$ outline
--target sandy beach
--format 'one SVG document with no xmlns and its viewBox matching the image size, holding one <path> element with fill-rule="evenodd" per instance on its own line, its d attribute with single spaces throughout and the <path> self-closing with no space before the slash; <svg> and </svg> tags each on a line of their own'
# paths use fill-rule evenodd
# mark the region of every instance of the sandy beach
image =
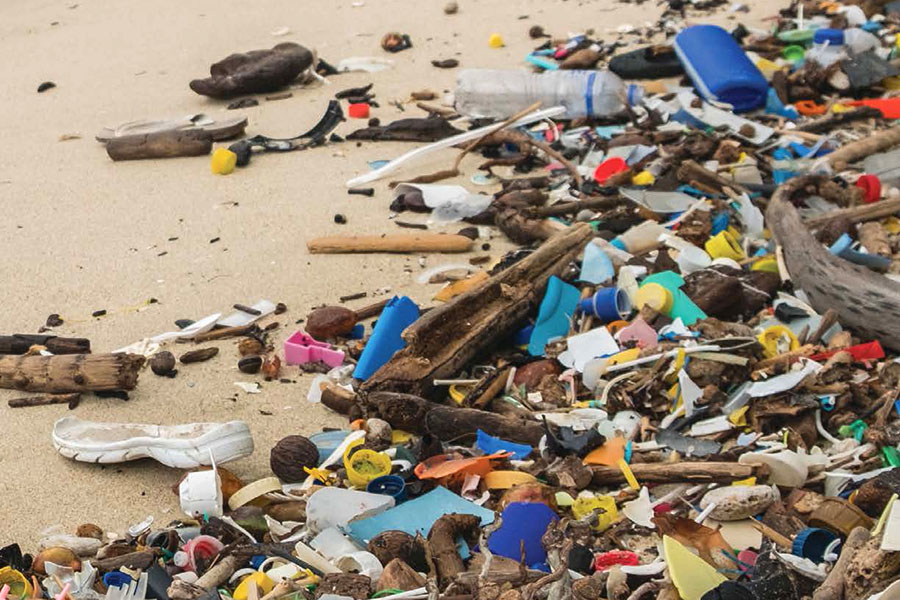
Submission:
<svg viewBox="0 0 900 600">
<path fill-rule="evenodd" d="M 337 90 L 372 83 L 381 107 L 372 112 L 384 122 L 424 114 L 409 103 L 403 113 L 389 103 L 417 90 L 452 91 L 457 70 L 433 68 L 432 59 L 457 58 L 463 67 L 520 68 L 525 54 L 537 44 L 526 33 L 535 23 L 559 37 L 593 26 L 597 38 L 612 40 L 618 25 L 654 22 L 663 9 L 654 2 L 635 4 L 603 0 L 460 0 L 460 13 L 447 17 L 440 1 L 368 0 L 226 2 L 161 0 L 139 3 L 104 0 L 7 0 L 0 5 L 0 53 L 5 56 L 0 101 L 5 149 L 0 166 L 0 224 L 2 333 L 35 333 L 54 312 L 66 321 L 55 334 L 90 338 L 95 352 L 106 352 L 174 327 L 175 319 L 195 319 L 265 298 L 288 305 L 288 313 L 262 321 L 282 323 L 274 339 L 277 348 L 312 307 L 361 291 L 369 295 L 348 305 L 355 308 L 382 298 L 385 289 L 428 305 L 439 286 L 414 283 L 422 267 L 418 255 L 310 256 L 304 242 L 317 234 L 400 232 L 389 218 L 390 193 L 385 181 L 377 182 L 374 198 L 347 195 L 344 181 L 368 170 L 367 161 L 392 158 L 413 146 L 399 143 L 332 144 L 302 152 L 255 156 L 250 166 L 226 177 L 211 175 L 208 157 L 113 163 L 93 137 L 100 128 L 140 118 L 176 117 L 201 112 L 216 116 L 247 115 L 249 135 L 292 136 L 314 125 Z M 56 455 L 49 439 L 54 420 L 70 414 L 89 420 L 168 424 L 239 419 L 249 422 L 257 448 L 252 457 L 227 465 L 246 482 L 269 475 L 269 449 L 282 436 L 342 425 L 345 420 L 305 400 L 310 378 L 291 366 L 283 372 L 293 383 L 262 383 L 262 394 L 246 395 L 233 382 L 262 380 L 238 372 L 236 342 L 219 342 L 220 355 L 208 363 L 181 366 L 176 379 L 160 378 L 145 370 L 128 401 L 87 396 L 74 412 L 58 406 L 10 410 L 5 401 L 20 394 L 4 390 L 0 397 L 3 433 L 0 437 L 0 546 L 15 541 L 32 550 L 45 527 L 60 525 L 68 532 L 88 521 L 115 533 L 151 514 L 161 525 L 182 516 L 172 489 L 182 473 L 147 460 L 104 467 L 73 462 Z M 395 68 L 375 74 L 355 73 L 331 77 L 331 84 L 292 88 L 293 97 L 235 111 L 190 91 L 188 81 L 208 74 L 209 65 L 233 52 L 267 48 L 284 40 L 304 44 L 332 63 L 353 55 L 393 58 Z M 780 4 L 753 1 L 750 14 L 721 12 L 703 21 L 758 24 Z M 415 47 L 392 56 L 380 50 L 380 36 L 391 30 L 410 34 Z M 408 177 L 448 166 L 455 154 L 449 150 L 402 173 Z M 488 252 L 495 260 L 513 246 L 498 236 Z M 494 31 L 504 36 L 506 47 L 490 50 L 486 41 Z M 456 261 L 457 256 L 427 256 L 425 267 Z M 337 129 L 342 136 L 366 124 L 352 119 Z M 465 185 L 480 157 L 464 160 Z M 35 91 L 41 82 L 54 81 L 57 87 L 40 94 Z M 336 212 L 348 217 L 345 226 L 334 223 Z M 60 136 L 75 134 L 81 138 L 60 142 Z M 403 217 L 424 223 L 424 214 Z M 271 33 L 289 27 L 287 36 Z"/>
</svg>

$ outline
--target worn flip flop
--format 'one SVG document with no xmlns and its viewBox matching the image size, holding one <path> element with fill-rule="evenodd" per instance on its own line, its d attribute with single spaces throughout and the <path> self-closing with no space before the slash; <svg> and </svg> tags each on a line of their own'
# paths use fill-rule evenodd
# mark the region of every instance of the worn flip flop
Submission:
<svg viewBox="0 0 900 600">
<path fill-rule="evenodd" d="M 684 71 L 683 66 L 671 46 L 650 46 L 615 56 L 609 63 L 609 69 L 614 73 L 625 79 L 657 79 L 682 75 Z"/>
<path fill-rule="evenodd" d="M 124 123 L 114 128 L 106 127 L 97 134 L 96 139 L 102 143 L 106 143 L 112 139 L 132 135 L 138 135 L 171 131 L 196 129 L 208 132 L 214 141 L 230 139 L 242 135 L 248 122 L 246 117 L 230 117 L 220 120 L 215 120 L 203 113 L 199 113 L 176 119 L 143 119 Z"/>
</svg>

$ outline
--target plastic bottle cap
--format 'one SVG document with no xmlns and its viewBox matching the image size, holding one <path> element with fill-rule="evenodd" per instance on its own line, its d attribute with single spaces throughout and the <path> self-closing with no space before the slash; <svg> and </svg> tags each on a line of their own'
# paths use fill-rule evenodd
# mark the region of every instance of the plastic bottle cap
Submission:
<svg viewBox="0 0 900 600">
<path fill-rule="evenodd" d="M 826 552 L 834 541 L 838 539 L 837 535 L 831 531 L 819 528 L 806 528 L 800 532 L 794 537 L 792 545 L 792 552 L 794 555 L 809 559 L 816 563 L 823 562 Z"/>
<path fill-rule="evenodd" d="M 837 29 L 829 29 L 825 28 L 816 30 L 813 36 L 813 42 L 816 44 L 823 44 L 827 42 L 829 46 L 836 46 L 843 45 L 845 40 L 843 30 Z"/>
<path fill-rule="evenodd" d="M 499 33 L 494 33 L 489 36 L 488 43 L 489 46 L 496 49 L 505 46 L 504 41 L 502 37 Z"/>
<path fill-rule="evenodd" d="M 347 476 L 351 484 L 356 487 L 365 488 L 369 482 L 376 478 L 390 474 L 391 468 L 391 460 L 386 454 L 368 449 L 361 449 L 344 459 L 344 464 L 347 471 Z"/>
<path fill-rule="evenodd" d="M 782 56 L 787 60 L 791 62 L 797 62 L 801 61 L 805 58 L 805 54 L 806 50 L 802 46 L 796 45 L 790 45 L 783 48 L 782 52 Z"/>
<path fill-rule="evenodd" d="M 646 305 L 658 313 L 665 314 L 671 311 L 674 301 L 673 294 L 661 285 L 654 283 L 649 283 L 642 286 L 638 291 L 635 299 L 635 303 L 640 310 Z"/>
<path fill-rule="evenodd" d="M 226 148 L 220 147 L 215 150 L 211 158 L 211 169 L 212 173 L 222 175 L 228 175 L 234 171 L 237 163 L 237 154 Z"/>
<path fill-rule="evenodd" d="M 704 246 L 708 254 L 715 259 L 722 258 L 729 258 L 738 261 L 745 259 L 745 255 L 740 245 L 731 233 L 725 230 L 712 237 L 706 242 Z"/>
<path fill-rule="evenodd" d="M 364 103 L 354 103 L 349 105 L 348 110 L 348 114 L 351 118 L 355 118 L 364 119 L 369 118 L 370 112 L 370 104 L 362 102 Z"/>
<path fill-rule="evenodd" d="M 608 179 L 617 174 L 628 170 L 628 166 L 624 159 L 617 157 L 606 159 L 604 162 L 597 166 L 593 175 L 596 182 L 603 185 Z"/>
<path fill-rule="evenodd" d="M 651 185 L 655 182 L 655 178 L 651 172 L 645 170 L 637 174 L 632 177 L 632 184 L 640 186 L 647 186 Z"/>
<path fill-rule="evenodd" d="M 864 194 L 864 202 L 869 203 L 873 203 L 879 200 L 881 196 L 881 184 L 880 180 L 876 175 L 864 174 L 859 177 L 855 183 L 855 186 L 861 189 Z"/>
</svg>

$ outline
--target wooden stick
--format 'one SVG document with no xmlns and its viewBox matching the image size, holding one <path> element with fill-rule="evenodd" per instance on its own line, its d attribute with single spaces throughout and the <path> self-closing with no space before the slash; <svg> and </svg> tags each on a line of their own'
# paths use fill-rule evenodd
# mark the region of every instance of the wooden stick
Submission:
<svg viewBox="0 0 900 600">
<path fill-rule="evenodd" d="M 198 334 L 194 338 L 194 343 L 201 343 L 209 341 L 248 335 L 258 326 L 254 324 L 247 325 L 221 328 Z"/>
<path fill-rule="evenodd" d="M 743 185 L 734 181 L 730 181 L 713 172 L 708 170 L 693 160 L 688 160 L 683 162 L 677 173 L 678 180 L 685 181 L 698 180 L 712 186 L 719 188 L 728 187 L 742 193 L 750 193 L 750 191 Z"/>
<path fill-rule="evenodd" d="M 165 131 L 147 134 L 130 135 L 113 138 L 106 144 L 106 149 L 109 156 L 114 161 L 206 155 L 210 153 L 212 146 L 212 137 L 210 133 L 201 129 Z"/>
<path fill-rule="evenodd" d="M 383 310 L 389 300 L 385 299 L 376 303 L 365 306 L 355 311 L 359 321 L 379 315 Z"/>
<path fill-rule="evenodd" d="M 900 199 L 893 199 L 848 208 L 833 210 L 824 215 L 803 220 L 803 222 L 808 228 L 815 229 L 820 228 L 837 219 L 846 219 L 853 223 L 880 219 L 894 214 L 900 212 Z"/>
<path fill-rule="evenodd" d="M 631 470 L 640 483 L 679 483 L 683 482 L 698 483 L 710 483 L 715 482 L 724 483 L 747 478 L 752 476 L 757 472 L 757 468 L 753 466 L 726 462 L 682 462 L 678 463 L 636 463 L 630 465 Z M 593 478 L 593 483 L 599 486 L 624 483 L 626 479 L 623 473 L 618 467 L 598 466 L 592 466 Z"/>
<path fill-rule="evenodd" d="M 131 390 L 135 388 L 139 369 L 144 363 L 144 357 L 130 354 L 101 354 L 97 355 L 74 354 L 57 356 L 0 356 L 0 388 L 56 394 L 74 392 Z"/>
<path fill-rule="evenodd" d="M 835 114 L 801 125 L 794 130 L 789 130 L 789 132 L 801 131 L 808 132 L 822 132 L 831 130 L 838 125 L 843 125 L 858 120 L 869 118 L 879 118 L 883 115 L 880 110 L 870 107 L 863 106 L 855 110 Z"/>
<path fill-rule="evenodd" d="M 464 236 L 452 234 L 386 234 L 379 236 L 337 236 L 314 238 L 307 243 L 309 252 L 315 254 L 358 253 L 375 253 L 379 252 L 394 253 L 427 252 L 450 253 L 458 253 L 470 251 L 474 241 Z"/>
<path fill-rule="evenodd" d="M 838 315 L 837 311 L 830 307 L 824 314 L 816 331 L 808 338 L 807 342 L 810 344 L 818 344 L 823 336 L 838 320 Z"/>
<path fill-rule="evenodd" d="M 626 203 L 624 199 L 617 196 L 611 197 L 589 198 L 580 201 L 566 202 L 558 203 L 550 206 L 533 208 L 530 212 L 537 216 L 545 217 L 558 216 L 575 213 L 581 210 L 601 210 L 610 209 Z"/>
<path fill-rule="evenodd" d="M 856 141 L 847 144 L 826 156 L 825 160 L 836 170 L 843 170 L 850 163 L 856 162 L 876 153 L 886 151 L 900 144 L 900 127 L 894 127 Z"/>
<path fill-rule="evenodd" d="M 16 408 L 42 406 L 60 404 L 68 404 L 70 409 L 76 408 L 80 402 L 81 393 L 73 393 L 69 394 L 51 394 L 27 397 L 13 398 L 8 401 L 9 408 Z"/>
<path fill-rule="evenodd" d="M 0 354 L 6 354 L 21 355 L 26 353 L 32 346 L 37 345 L 46 347 L 48 351 L 58 355 L 63 354 L 86 354 L 91 352 L 90 340 L 82 338 L 67 338 L 48 335 L 15 334 L 8 336 L 0 336 Z"/>
</svg>

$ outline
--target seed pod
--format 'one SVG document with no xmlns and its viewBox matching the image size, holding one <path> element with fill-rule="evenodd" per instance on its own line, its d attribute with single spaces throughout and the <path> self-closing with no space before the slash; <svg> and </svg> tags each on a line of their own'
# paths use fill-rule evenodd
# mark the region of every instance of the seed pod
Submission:
<svg viewBox="0 0 900 600">
<path fill-rule="evenodd" d="M 32 566 L 32 570 L 37 573 L 42 575 L 46 575 L 45 564 L 49 562 L 65 567 L 70 567 L 77 571 L 80 570 L 81 562 L 73 551 L 67 548 L 57 547 L 52 547 L 41 551 L 34 559 Z"/>
<path fill-rule="evenodd" d="M 103 540 L 103 530 L 97 525 L 88 523 L 79 526 L 76 531 L 76 535 L 79 537 L 87 537 L 94 538 L 99 540 Z"/>
<path fill-rule="evenodd" d="M 272 449 L 270 455 L 270 466 L 274 474 L 285 483 L 296 483 L 304 481 L 308 477 L 303 467 L 312 468 L 317 467 L 319 460 L 319 454 L 317 446 L 307 438 L 299 435 L 293 435 L 282 438 Z"/>
<path fill-rule="evenodd" d="M 166 376 L 174 370 L 176 363 L 174 355 L 168 351 L 162 351 L 153 355 L 150 360 L 150 367 L 154 374 L 161 376 Z"/>
<path fill-rule="evenodd" d="M 345 307 L 337 306 L 325 306 L 314 310 L 307 316 L 306 330 L 309 335 L 318 340 L 325 340 L 350 333 L 358 320 L 356 312 Z"/>
<path fill-rule="evenodd" d="M 253 374 L 258 373 L 263 363 L 262 357 L 258 356 L 247 356 L 240 359 L 238 363 L 238 367 L 241 372 L 249 374 Z"/>
<path fill-rule="evenodd" d="M 217 347 L 210 347 L 189 351 L 181 355 L 179 359 L 182 363 L 186 364 L 199 362 L 203 362 L 212 358 L 218 354 L 219 350 Z"/>
<path fill-rule="evenodd" d="M 246 337 L 241 340 L 238 345 L 238 349 L 241 356 L 247 356 L 261 354 L 263 353 L 264 347 L 263 343 L 259 339 L 252 337 Z"/>
</svg>

